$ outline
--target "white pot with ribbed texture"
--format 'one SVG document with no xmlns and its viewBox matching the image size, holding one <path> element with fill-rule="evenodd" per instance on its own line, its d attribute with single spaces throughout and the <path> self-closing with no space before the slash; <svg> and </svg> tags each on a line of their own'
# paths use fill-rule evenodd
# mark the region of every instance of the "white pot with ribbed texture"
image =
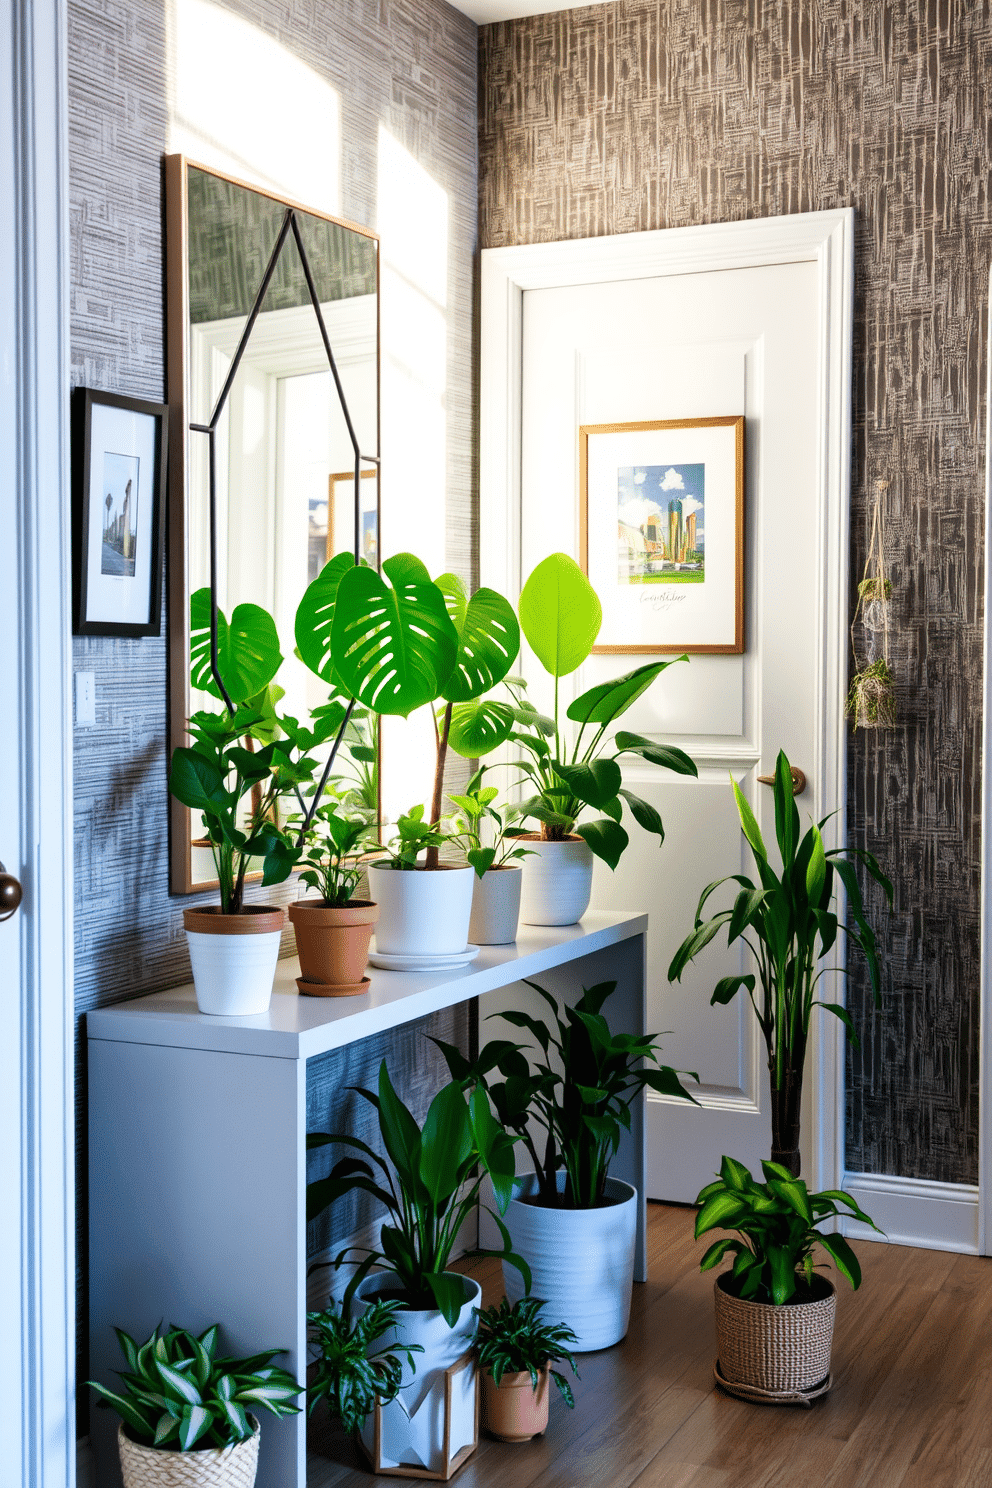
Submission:
<svg viewBox="0 0 992 1488">
<path fill-rule="evenodd" d="M 248 906 L 239 914 L 224 915 L 217 907 L 186 909 L 183 913 L 199 1012 L 221 1016 L 248 1016 L 266 1012 L 269 1006 L 283 927 L 286 918 L 284 909 L 268 906 Z"/>
<path fill-rule="evenodd" d="M 475 871 L 470 867 L 451 867 L 443 865 L 437 869 L 399 870 L 386 864 L 372 863 L 368 869 L 371 896 L 380 909 L 375 935 L 376 949 L 385 954 L 424 956 L 461 953 L 467 947 Z"/>
<path fill-rule="evenodd" d="M 527 847 L 530 855 L 524 860 L 520 917 L 523 923 L 544 926 L 560 926 L 576 923 L 588 908 L 592 890 L 593 853 L 582 837 L 574 836 L 560 842 L 545 842 L 535 833 L 518 840 Z"/>
<path fill-rule="evenodd" d="M 445 1372 L 472 1349 L 478 1326 L 475 1310 L 481 1306 L 482 1288 L 471 1278 L 458 1275 L 465 1297 L 454 1326 L 449 1326 L 440 1310 L 403 1310 L 396 1325 L 375 1342 L 376 1353 L 396 1344 L 405 1347 L 419 1343 L 424 1353 L 413 1354 L 414 1370 L 404 1359 L 399 1394 L 381 1410 L 381 1460 L 385 1470 L 404 1464 L 437 1473 L 445 1461 Z M 451 1416 L 449 1426 L 449 1457 L 453 1459 L 460 1450 L 475 1441 L 477 1373 L 474 1361 L 451 1378 Z M 371 1272 L 356 1288 L 352 1312 L 356 1320 L 363 1315 L 378 1292 L 396 1292 L 397 1278 L 390 1272 Z M 374 1413 L 367 1417 L 360 1435 L 368 1453 L 374 1458 Z"/>
<path fill-rule="evenodd" d="M 545 1317 L 568 1325 L 578 1337 L 572 1352 L 586 1352 L 606 1348 L 620 1341 L 626 1334 L 631 1303 L 637 1211 L 637 1190 L 614 1177 L 606 1180 L 606 1197 L 613 1201 L 601 1208 L 572 1210 L 544 1207 L 521 1200 L 538 1193 L 537 1178 L 532 1174 L 518 1181 L 504 1219 L 512 1239 L 514 1251 L 527 1261 L 532 1271 L 532 1294 L 546 1301 Z M 503 1261 L 505 1292 L 512 1303 L 524 1295 L 521 1274 Z M 565 1173 L 558 1173 L 559 1192 L 564 1189 Z"/>
<path fill-rule="evenodd" d="M 516 939 L 520 910 L 522 878 L 522 869 L 514 864 L 488 869 L 481 878 L 477 874 L 474 879 L 472 909 L 469 930 L 469 942 L 474 945 L 499 945 L 512 943 Z"/>
</svg>

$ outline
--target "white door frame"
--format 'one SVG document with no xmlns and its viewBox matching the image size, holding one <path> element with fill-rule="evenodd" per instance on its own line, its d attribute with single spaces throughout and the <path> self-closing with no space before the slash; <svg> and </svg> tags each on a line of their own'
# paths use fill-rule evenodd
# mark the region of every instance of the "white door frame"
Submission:
<svg viewBox="0 0 992 1488">
<path fill-rule="evenodd" d="M 482 251 L 481 285 L 480 581 L 514 598 L 521 588 L 521 459 L 523 295 L 525 291 L 811 261 L 817 266 L 820 431 L 818 504 L 826 558 L 811 599 L 824 619 L 817 683 L 820 706 L 810 771 L 819 799 L 839 803 L 830 834 L 838 845 L 846 840 L 846 732 L 844 717 L 847 677 L 854 211 L 843 209 L 760 220 L 628 234 Z M 811 1187 L 840 1187 L 844 1176 L 844 1030 L 837 1019 L 820 1019 L 806 1076 L 814 1135 Z M 837 975 L 830 999 L 843 1003 L 843 976 Z"/>
<path fill-rule="evenodd" d="M 68 277 L 66 0 L 5 0 L 0 57 L 6 126 L 0 133 L 0 192 L 6 208 L 0 238 L 0 477 L 8 493 L 4 516 L 0 617 L 4 634 L 4 681 L 12 696 L 5 789 L 17 804 L 4 818 L 0 857 L 21 882 L 25 899 L 15 917 L 0 926 L 0 980 L 20 1110 L 3 1136 L 14 1171 L 5 1199 L 3 1261 L 9 1325 L 19 1334 L 20 1349 L 6 1333 L 0 1415 L 4 1444 L 4 1481 L 39 1488 L 63 1488 L 75 1479 L 73 1109 L 71 704 Z"/>
<path fill-rule="evenodd" d="M 988 768 L 992 744 L 992 382 L 988 381 L 992 373 L 992 274 L 990 270 L 990 286 L 987 312 L 988 326 L 986 402 L 985 542 L 985 620 L 983 694 L 982 847 L 981 914 L 979 1167 L 978 1254 L 992 1254 L 992 1135 L 987 1131 L 990 1084 L 992 1077 L 992 888 L 992 771 Z"/>
</svg>

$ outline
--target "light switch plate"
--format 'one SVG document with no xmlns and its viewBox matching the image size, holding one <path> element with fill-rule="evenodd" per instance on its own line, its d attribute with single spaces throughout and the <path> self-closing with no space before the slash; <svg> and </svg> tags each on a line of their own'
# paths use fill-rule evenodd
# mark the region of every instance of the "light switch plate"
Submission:
<svg viewBox="0 0 992 1488">
<path fill-rule="evenodd" d="M 77 671 L 74 676 L 75 688 L 75 721 L 77 727 L 91 727 L 95 725 L 95 688 L 94 673 L 87 671 Z"/>
</svg>

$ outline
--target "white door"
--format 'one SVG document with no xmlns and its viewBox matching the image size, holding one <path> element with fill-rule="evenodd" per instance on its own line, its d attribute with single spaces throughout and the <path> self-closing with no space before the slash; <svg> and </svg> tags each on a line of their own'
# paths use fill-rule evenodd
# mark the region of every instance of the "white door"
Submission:
<svg viewBox="0 0 992 1488">
<path fill-rule="evenodd" d="M 4 686 L 4 779 L 0 794 L 0 858 L 23 889 L 22 905 L 0 925 L 0 989 L 3 1024 L 0 1052 L 0 1191 L 3 1197 L 0 1249 L 3 1301 L 0 1311 L 0 1425 L 3 1485 L 62 1488 L 74 1477 L 73 1353 L 75 1300 L 72 1219 L 71 826 L 68 579 L 70 571 L 67 430 L 68 365 L 64 254 L 67 241 L 64 189 L 64 9 L 52 0 L 4 0 L 0 45 L 0 96 L 4 99 L 0 157 L 0 419 L 0 639 Z"/>
<path fill-rule="evenodd" d="M 667 1062 L 700 1073 L 699 1109 L 651 1095 L 648 1110 L 648 1197 L 689 1203 L 728 1152 L 756 1168 L 771 1148 L 764 1046 L 747 1002 L 711 1009 L 708 998 L 718 977 L 746 968 L 739 950 L 714 942 L 675 986 L 666 977 L 672 954 L 691 928 L 701 888 L 724 874 L 752 871 L 729 785 L 733 774 L 758 814 L 766 840 L 775 840 L 772 794 L 756 777 L 771 773 L 779 747 L 808 775 L 800 813 L 819 817 L 843 807 L 842 676 L 846 565 L 844 429 L 831 427 L 839 390 L 829 388 L 831 344 L 825 333 L 825 265 L 817 250 L 791 257 L 742 251 L 713 266 L 703 228 L 697 255 L 629 278 L 620 259 L 611 276 L 600 239 L 601 281 L 591 282 L 581 263 L 557 264 L 554 284 L 524 285 L 520 309 L 519 574 L 556 548 L 578 555 L 578 427 L 593 424 L 745 414 L 747 419 L 745 654 L 697 655 L 667 671 L 624 717 L 623 727 L 684 747 L 700 765 L 698 782 L 633 762 L 624 765 L 625 783 L 659 809 L 668 832 L 664 846 L 631 825 L 631 844 L 615 875 L 597 862 L 592 907 L 649 910 L 648 1029 L 662 1031 Z M 802 1170 L 814 1182 L 840 1183 L 841 1059 L 833 1028 L 810 1054 Z M 651 658 L 619 655 L 594 655 L 568 682 L 568 697 Z M 677 239 L 679 234 L 638 234 L 634 239 Z M 843 1001 L 841 988 L 824 999 Z"/>
</svg>

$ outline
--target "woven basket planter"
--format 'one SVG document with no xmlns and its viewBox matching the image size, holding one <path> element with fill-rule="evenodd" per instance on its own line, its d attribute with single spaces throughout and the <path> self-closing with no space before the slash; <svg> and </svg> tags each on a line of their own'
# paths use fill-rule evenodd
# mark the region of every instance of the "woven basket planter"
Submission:
<svg viewBox="0 0 992 1488">
<path fill-rule="evenodd" d="M 257 1471 L 260 1435 L 259 1424 L 255 1417 L 248 1416 L 254 1428 L 252 1436 L 242 1442 L 223 1448 L 210 1448 L 180 1452 L 153 1448 L 134 1442 L 126 1435 L 122 1424 L 118 1429 L 118 1441 L 124 1488 L 253 1488 Z"/>
<path fill-rule="evenodd" d="M 777 1306 L 742 1300 L 729 1294 L 720 1283 L 726 1278 L 719 1276 L 714 1288 L 719 1371 L 727 1385 L 739 1384 L 770 1395 L 794 1396 L 813 1390 L 828 1378 L 837 1299 L 832 1284 L 823 1280 L 830 1294 L 814 1301 Z"/>
</svg>

